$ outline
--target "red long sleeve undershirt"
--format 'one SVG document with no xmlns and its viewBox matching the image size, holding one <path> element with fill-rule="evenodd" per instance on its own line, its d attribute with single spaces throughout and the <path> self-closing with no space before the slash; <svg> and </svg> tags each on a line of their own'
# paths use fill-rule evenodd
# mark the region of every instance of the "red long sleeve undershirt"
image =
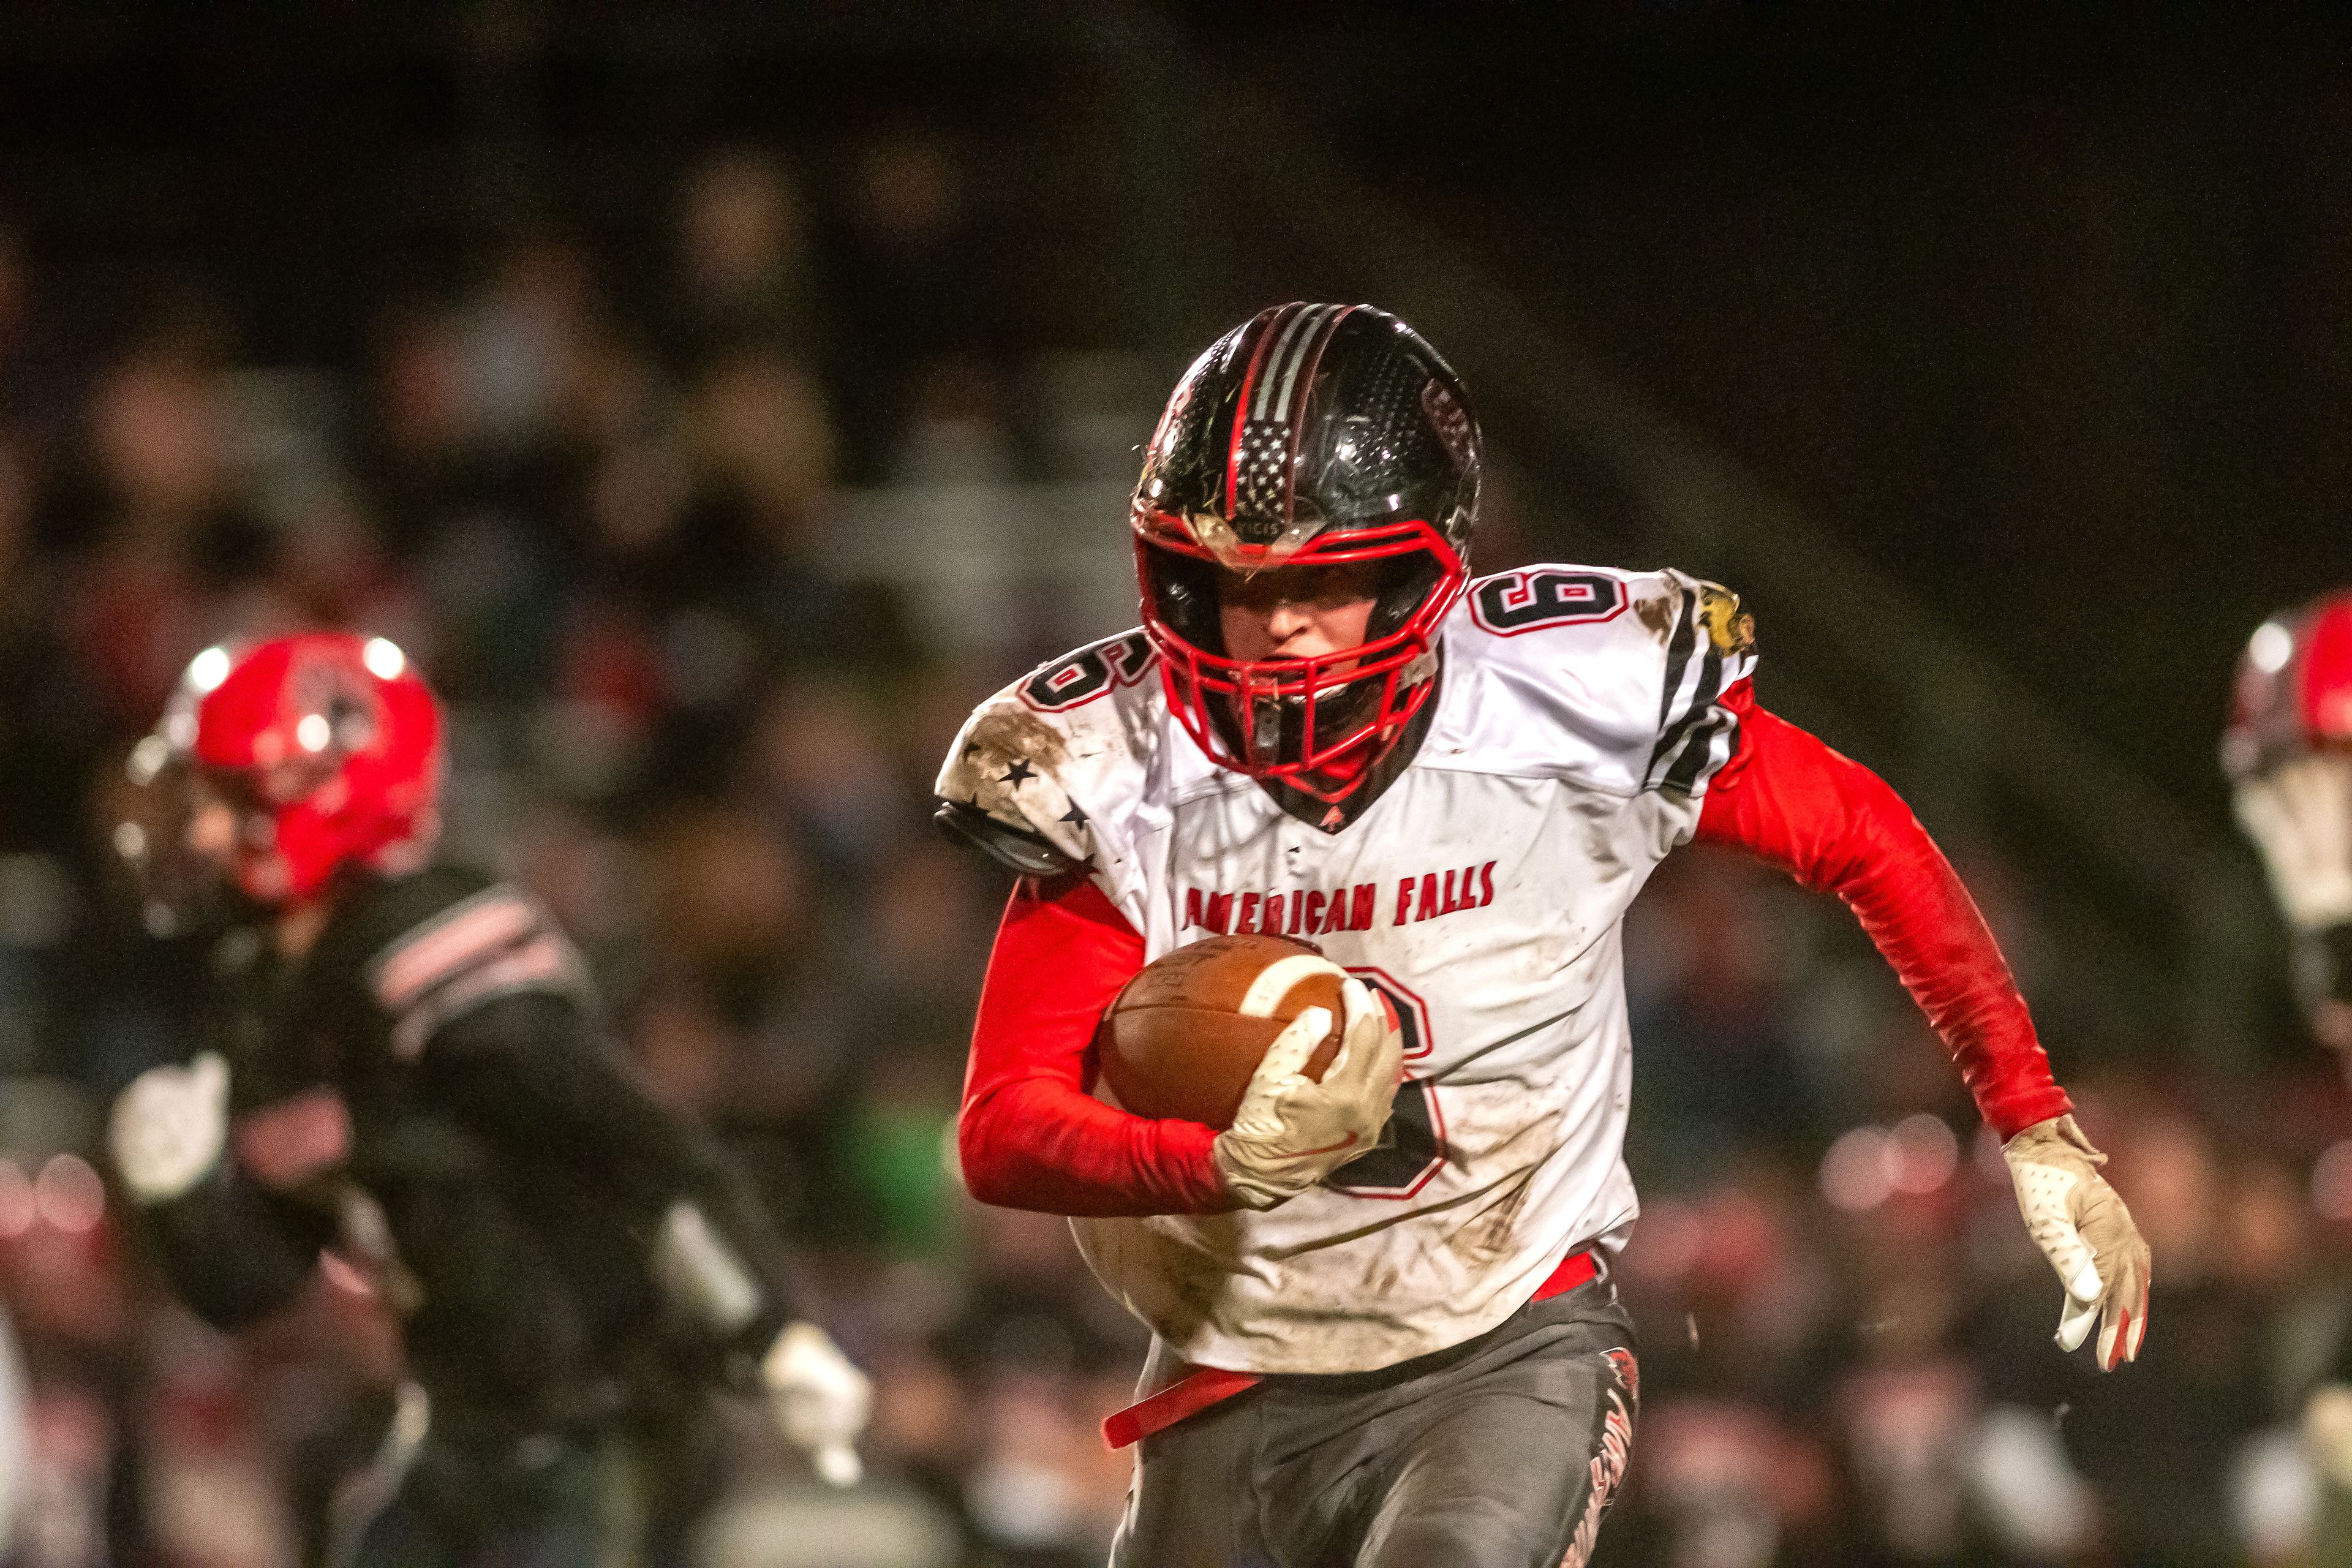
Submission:
<svg viewBox="0 0 2352 1568">
<path fill-rule="evenodd" d="M 1233 1206 L 1209 1153 L 1215 1131 L 1202 1123 L 1138 1117 L 1098 1101 L 1088 1092 L 1093 1037 L 1102 1014 L 1123 985 L 1146 963 L 1143 939 L 1091 879 L 1076 875 L 1048 884 L 1025 877 L 1015 889 L 997 935 L 980 1003 L 958 1130 L 959 1148 L 967 1186 L 982 1202 L 1078 1216 L 1208 1212 Z"/>
<path fill-rule="evenodd" d="M 959 1147 L 968 1187 L 984 1203 L 1085 1216 L 1213 1211 L 1233 1206 L 1210 1156 L 1213 1130 L 1197 1123 L 1143 1119 L 1103 1104 L 1088 1093 L 1093 1035 L 1104 1008 L 1145 962 L 1143 940 L 1091 880 L 1076 876 L 1048 884 L 1024 878 L 1003 918 L 981 1000 L 959 1127 Z M 1759 708 L 1744 681 L 1721 700 L 1742 717 L 1738 746 L 1706 794 L 1696 837 L 1738 847 L 1790 872 L 1800 883 L 1843 898 L 1948 1047 L 1984 1117 L 2002 1137 L 2072 1108 L 2052 1072 L 2003 957 L 1966 889 L 1915 817 L 1887 784 L 1811 735 Z"/>
<path fill-rule="evenodd" d="M 1738 745 L 1706 795 L 1696 840 L 1734 846 L 1789 872 L 1800 884 L 1843 898 L 1948 1047 L 1983 1117 L 2004 1141 L 2027 1126 L 2073 1109 L 2056 1082 L 2011 971 L 1969 892 L 1912 812 L 1886 783 L 1811 735 L 1755 705 L 1751 689 L 1742 681 L 1720 700 L 1742 720 Z"/>
</svg>

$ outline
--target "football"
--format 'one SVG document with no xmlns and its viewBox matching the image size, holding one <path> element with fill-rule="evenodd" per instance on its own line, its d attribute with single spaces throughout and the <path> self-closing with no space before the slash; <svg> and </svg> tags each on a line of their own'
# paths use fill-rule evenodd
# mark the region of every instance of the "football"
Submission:
<svg viewBox="0 0 2352 1568">
<path fill-rule="evenodd" d="M 1222 1130 L 1230 1124 L 1266 1048 L 1290 1020 L 1308 1006 L 1327 1009 L 1331 1026 L 1307 1064 L 1307 1076 L 1319 1080 L 1341 1044 L 1344 1012 L 1339 988 L 1346 973 L 1308 944 L 1272 935 L 1217 935 L 1178 948 L 1150 963 L 1125 986 L 1104 1016 L 1097 1039 L 1101 1081 L 1117 1105 L 1141 1116 L 1192 1120 Z"/>
</svg>

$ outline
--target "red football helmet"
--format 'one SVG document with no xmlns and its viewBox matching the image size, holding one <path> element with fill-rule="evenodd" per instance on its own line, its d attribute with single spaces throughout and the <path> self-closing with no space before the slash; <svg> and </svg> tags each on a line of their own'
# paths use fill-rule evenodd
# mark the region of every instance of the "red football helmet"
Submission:
<svg viewBox="0 0 2352 1568">
<path fill-rule="evenodd" d="M 437 836 L 442 752 L 438 703 L 401 650 L 386 638 L 307 632 L 240 647 L 209 647 L 192 660 L 156 731 L 133 750 L 132 782 L 145 786 L 179 773 L 204 809 L 225 804 L 235 821 L 235 842 L 228 853 L 234 881 L 247 899 L 272 905 L 310 897 L 347 863 L 394 872 L 422 864 Z M 146 834 L 133 833 L 121 842 L 134 860 L 167 858 L 143 855 Z"/>
<path fill-rule="evenodd" d="M 2237 667 L 2232 717 L 2223 740 L 2223 763 L 2232 778 L 2242 778 L 2269 767 L 2283 757 L 2318 750 L 2352 749 L 2352 590 L 2339 590 L 2264 622 L 2252 636 Z"/>
<path fill-rule="evenodd" d="M 1333 765 L 1382 753 L 1435 690 L 1437 628 L 1464 592 L 1481 470 L 1480 437 L 1460 382 L 1440 354 L 1402 321 L 1370 307 L 1296 303 L 1268 310 L 1227 334 L 1198 359 L 1175 388 L 1150 447 L 1132 505 L 1145 628 L 1160 658 L 1170 704 L 1194 741 L 1219 764 L 1334 802 L 1359 787 L 1367 771 Z M 1378 574 L 1369 632 L 1361 646 L 1317 657 L 1241 661 L 1226 656 L 1218 616 L 1222 584 L 1276 567 L 1368 563 Z"/>
</svg>

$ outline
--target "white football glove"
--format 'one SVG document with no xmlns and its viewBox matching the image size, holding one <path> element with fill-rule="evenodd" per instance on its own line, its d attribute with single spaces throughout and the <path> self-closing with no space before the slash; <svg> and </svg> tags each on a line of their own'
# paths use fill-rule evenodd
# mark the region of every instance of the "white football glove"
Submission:
<svg viewBox="0 0 2352 1568">
<path fill-rule="evenodd" d="M 2101 1325 L 2095 1357 L 2103 1371 L 2136 1358 L 2146 1332 L 2151 1256 L 2122 1199 L 2096 1170 L 2107 1158 L 2089 1142 L 2070 1114 L 2026 1127 L 2003 1146 L 2028 1232 L 2051 1263 L 2067 1294 L 2055 1341 L 2068 1352 L 2082 1345 L 2095 1319 Z"/>
<path fill-rule="evenodd" d="M 1341 1045 L 1319 1082 L 1305 1076 L 1304 1068 L 1331 1026 L 1327 1008 L 1305 1008 L 1270 1044 L 1251 1081 L 1231 1126 L 1215 1138 L 1212 1155 L 1231 1194 L 1250 1209 L 1268 1209 L 1307 1190 L 1342 1164 L 1373 1146 L 1388 1117 L 1401 1078 L 1402 1036 L 1390 1016 L 1361 982 L 1349 976 L 1340 984 L 1346 1022 Z"/>
<path fill-rule="evenodd" d="M 868 1422 L 873 1393 L 869 1378 L 848 1361 L 826 1332 L 813 1323 L 797 1321 L 784 1327 L 760 1363 L 761 1381 L 774 1418 L 786 1438 L 807 1454 L 817 1475 L 833 1487 L 856 1486 L 864 1470 L 854 1444 Z"/>
<path fill-rule="evenodd" d="M 110 1115 L 108 1136 L 110 1153 L 130 1196 L 143 1206 L 180 1198 L 204 1180 L 220 1163 L 227 1138 L 229 1072 L 224 1058 L 205 1051 L 186 1066 L 163 1065 L 145 1071 L 119 1095 Z"/>
<path fill-rule="evenodd" d="M 2321 1384 L 2309 1394 L 2304 1410 L 2302 1430 L 2306 1456 L 2324 1479 L 2338 1489 L 2352 1489 L 2352 1387 L 2338 1382 Z"/>
</svg>

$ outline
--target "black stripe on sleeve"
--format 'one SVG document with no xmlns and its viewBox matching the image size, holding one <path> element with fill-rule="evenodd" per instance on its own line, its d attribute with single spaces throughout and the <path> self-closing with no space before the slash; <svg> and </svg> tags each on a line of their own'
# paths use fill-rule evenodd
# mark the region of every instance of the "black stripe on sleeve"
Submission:
<svg viewBox="0 0 2352 1568">
<path fill-rule="evenodd" d="M 1727 761 L 1737 747 L 1739 724 L 1736 714 L 1718 709 L 1688 740 L 1662 781 L 1660 788 L 1688 796 L 1696 788 L 1703 773 L 1710 773 L 1717 738 L 1729 737 L 1724 754 Z"/>
<path fill-rule="evenodd" d="M 1724 661 L 1711 637 L 1706 637 L 1707 650 L 1689 704 L 1660 740 L 1653 756 L 1650 772 L 1654 773 L 1659 761 L 1680 747 L 1695 728 L 1706 726 L 1712 715 L 1714 701 L 1719 691 Z M 1681 759 L 1677 759 L 1674 771 L 1681 770 Z M 1703 626 L 1699 635 L 1706 637 Z"/>
<path fill-rule="evenodd" d="M 1692 591 L 1684 590 L 1678 619 L 1668 642 L 1659 718 L 1661 738 L 1654 747 L 1644 773 L 1645 781 L 1672 747 L 1673 729 L 1669 722 L 1673 716 L 1675 698 L 1681 684 L 1696 639 L 1694 636 L 1696 596 Z M 1704 627 L 1698 627 L 1698 636 L 1704 636 Z"/>
</svg>

